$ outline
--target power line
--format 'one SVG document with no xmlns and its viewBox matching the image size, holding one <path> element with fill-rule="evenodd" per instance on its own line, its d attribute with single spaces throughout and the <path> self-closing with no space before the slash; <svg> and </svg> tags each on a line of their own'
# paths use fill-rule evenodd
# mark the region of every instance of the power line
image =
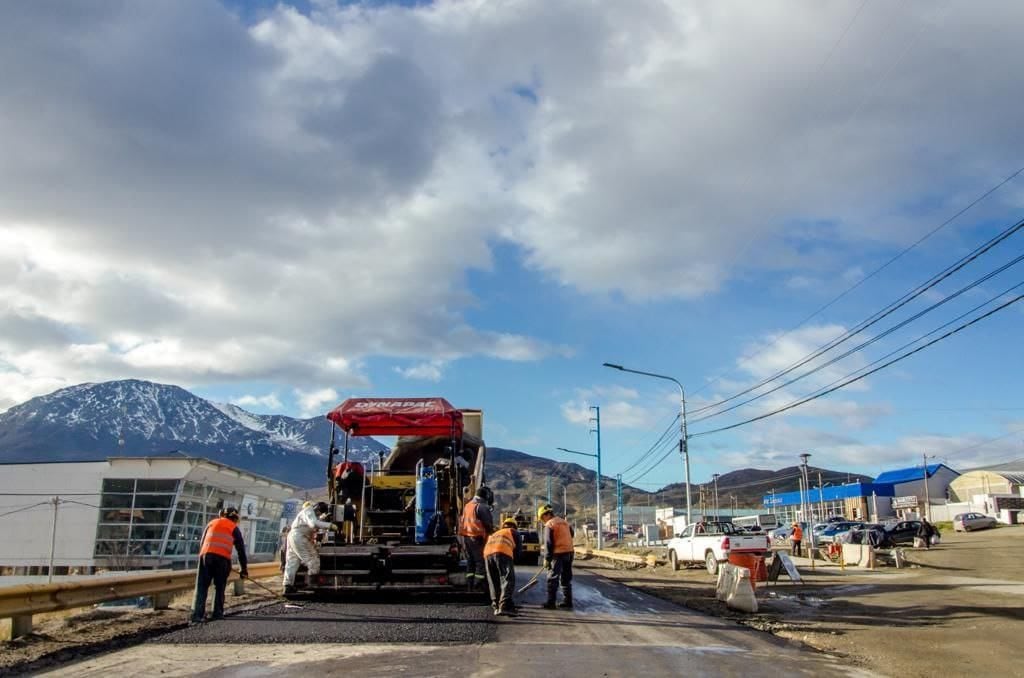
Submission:
<svg viewBox="0 0 1024 678">
<path fill-rule="evenodd" d="M 697 423 L 739 408 L 780 390 L 824 369 L 875 343 L 939 307 L 944 305 L 981 284 L 1002 273 L 1024 260 L 1024 255 L 1020 255 L 1006 264 L 988 273 L 915 314 L 866 341 L 808 371 L 765 391 L 732 406 L 690 421 L 690 423 Z"/>
<path fill-rule="evenodd" d="M 814 395 L 809 396 L 767 413 L 731 425 L 689 435 L 691 438 L 705 436 L 729 430 L 779 414 L 829 394 L 903 360 L 983 320 L 1019 301 L 1024 298 L 1024 294 L 1018 296 L 936 338 L 923 345 L 860 375 L 844 381 L 840 384 Z"/>
<path fill-rule="evenodd" d="M 42 506 L 52 503 L 49 501 L 45 502 L 39 502 L 39 503 L 23 507 L 10 511 L 0 514 L 0 518 L 30 510 Z"/>
<path fill-rule="evenodd" d="M 779 344 L 783 339 L 832 306 L 907 254 L 1008 183 L 1024 172 L 1023 165 L 997 184 L 989 189 L 913 243 L 898 253 L 886 262 L 802 319 L 798 324 L 785 331 L 768 344 L 749 356 L 742 358 L 741 362 L 753 360 Z M 703 390 L 708 386 L 721 378 L 721 373 L 707 382 L 702 386 L 691 392 L 691 396 Z M 699 408 L 692 413 L 698 413 L 706 408 Z M 710 408 L 717 405 L 705 406 Z"/>
<path fill-rule="evenodd" d="M 1016 233 L 1024 227 L 1024 219 L 1005 229 L 985 243 L 941 271 L 885 307 L 872 315 L 838 337 L 828 342 L 797 362 L 750 387 L 715 403 L 693 410 L 694 414 L 712 409 L 750 393 L 806 364 L 867 329 L 904 306 L 911 301 L 968 265 Z"/>
<path fill-rule="evenodd" d="M 626 468 L 621 471 L 621 474 L 624 475 L 640 464 L 654 452 L 656 448 L 663 444 L 666 437 L 676 428 L 676 424 L 679 420 L 680 415 L 676 414 L 674 418 L 665 430 L 653 444 L 649 447 L 647 451 Z"/>
</svg>

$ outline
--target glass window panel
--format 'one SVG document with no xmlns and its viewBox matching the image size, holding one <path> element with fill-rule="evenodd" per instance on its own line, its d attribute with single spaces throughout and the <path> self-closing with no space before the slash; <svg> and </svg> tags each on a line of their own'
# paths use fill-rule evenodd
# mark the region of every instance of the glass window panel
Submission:
<svg viewBox="0 0 1024 678">
<path fill-rule="evenodd" d="M 104 493 L 130 493 L 134 492 L 134 487 L 135 479 L 130 478 L 126 479 L 121 479 L 107 478 L 103 480 L 103 486 L 102 488 Z"/>
<path fill-rule="evenodd" d="M 131 520 L 132 512 L 129 508 L 105 508 L 100 510 L 100 522 L 105 523 L 127 523 Z"/>
<path fill-rule="evenodd" d="M 148 495 L 136 495 L 135 500 L 135 508 L 169 508 L 173 505 L 174 495 L 170 494 L 150 494 Z"/>
<path fill-rule="evenodd" d="M 126 541 L 97 541 L 96 543 L 94 552 L 96 556 L 116 556 L 125 554 L 127 543 Z"/>
<path fill-rule="evenodd" d="M 136 493 L 173 493 L 177 491 L 179 479 L 137 479 Z"/>
<path fill-rule="evenodd" d="M 97 540 L 122 539 L 126 539 L 128 536 L 128 528 L 127 524 L 121 525 L 105 525 L 101 524 L 98 528 L 97 533 Z"/>
<path fill-rule="evenodd" d="M 166 526 L 162 525 L 133 525 L 131 529 L 131 538 L 133 542 L 137 540 L 162 540 Z"/>
<path fill-rule="evenodd" d="M 114 494 L 105 492 L 102 496 L 100 506 L 103 508 L 131 508 L 132 494 Z"/>
<path fill-rule="evenodd" d="M 166 510 L 150 509 L 136 509 L 134 522 L 141 523 L 152 524 L 167 523 L 171 512 Z"/>
</svg>

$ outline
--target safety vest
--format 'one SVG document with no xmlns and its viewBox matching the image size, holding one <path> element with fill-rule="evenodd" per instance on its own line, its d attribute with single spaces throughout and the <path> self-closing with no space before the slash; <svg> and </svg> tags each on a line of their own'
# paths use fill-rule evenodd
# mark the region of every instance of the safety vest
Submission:
<svg viewBox="0 0 1024 678">
<path fill-rule="evenodd" d="M 502 554 L 512 558 L 514 557 L 515 541 L 513 530 L 512 528 L 505 528 L 499 530 L 490 536 L 485 546 L 484 553 L 484 558 L 497 554 Z"/>
<path fill-rule="evenodd" d="M 792 541 L 802 541 L 802 530 L 800 526 L 793 527 L 792 536 Z"/>
<path fill-rule="evenodd" d="M 548 521 L 545 525 L 551 532 L 553 540 L 553 555 L 568 553 L 572 553 L 574 548 L 570 525 L 563 518 L 554 517 Z"/>
<path fill-rule="evenodd" d="M 211 553 L 224 557 L 230 560 L 234 543 L 233 533 L 236 528 L 236 523 L 228 518 L 220 517 L 211 521 L 207 526 L 200 549 L 200 556 Z"/>
<path fill-rule="evenodd" d="M 465 504 L 462 514 L 459 527 L 459 535 L 467 537 L 477 537 L 482 538 L 487 536 L 487 529 L 477 515 L 477 508 L 480 502 L 470 501 Z"/>
</svg>

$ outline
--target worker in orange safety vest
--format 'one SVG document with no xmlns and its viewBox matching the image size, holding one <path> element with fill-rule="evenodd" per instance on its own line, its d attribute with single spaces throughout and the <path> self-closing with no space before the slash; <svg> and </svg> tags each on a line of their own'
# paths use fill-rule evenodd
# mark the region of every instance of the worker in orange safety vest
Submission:
<svg viewBox="0 0 1024 678">
<path fill-rule="evenodd" d="M 476 591 L 478 586 L 482 588 L 486 579 L 484 557 L 483 551 L 487 538 L 494 530 L 491 509 L 493 502 L 493 493 L 487 486 L 481 486 L 471 500 L 464 505 L 459 523 L 458 534 L 467 562 L 467 585 L 470 592 Z"/>
<path fill-rule="evenodd" d="M 238 555 L 240 574 L 243 578 L 248 576 L 246 550 L 238 524 L 240 518 L 238 510 L 233 507 L 227 507 L 220 515 L 209 522 L 203 534 L 199 554 L 199 564 L 197 574 L 195 596 L 191 614 L 190 623 L 200 623 L 205 621 L 206 604 L 209 587 L 212 581 L 215 588 L 213 610 L 210 620 L 223 619 L 226 584 L 231 568 L 233 547 Z"/>
<path fill-rule="evenodd" d="M 802 529 L 799 523 L 795 522 L 792 524 L 791 543 L 791 555 L 796 556 L 802 556 Z"/>
<path fill-rule="evenodd" d="M 548 571 L 547 586 L 547 599 L 542 607 L 553 610 L 556 606 L 556 595 L 560 584 L 563 596 L 562 602 L 557 604 L 558 608 L 573 609 L 572 580 L 572 565 L 574 557 L 573 530 L 567 521 L 554 515 L 553 509 L 549 504 L 538 508 L 538 517 L 544 525 L 545 535 L 545 567 Z"/>
<path fill-rule="evenodd" d="M 513 597 L 515 590 L 515 577 L 514 560 L 519 555 L 522 548 L 521 538 L 517 530 L 517 523 L 513 518 L 503 520 L 502 528 L 490 535 L 483 551 L 492 606 L 495 616 L 514 616 L 518 613 Z"/>
</svg>

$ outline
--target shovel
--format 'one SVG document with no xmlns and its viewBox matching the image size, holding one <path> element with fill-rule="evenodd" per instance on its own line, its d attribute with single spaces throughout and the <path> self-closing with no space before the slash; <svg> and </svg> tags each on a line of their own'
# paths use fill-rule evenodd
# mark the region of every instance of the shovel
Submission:
<svg viewBox="0 0 1024 678">
<path fill-rule="evenodd" d="M 280 593 L 274 591 L 251 578 L 245 577 L 246 580 L 260 588 L 266 592 L 284 601 L 285 601 L 284 608 L 287 609 L 303 609 L 303 606 L 292 602 Z"/>
<path fill-rule="evenodd" d="M 537 571 L 537 572 L 526 584 L 517 590 L 517 594 L 521 594 L 530 589 L 538 583 L 540 575 L 547 569 L 543 567 Z"/>
</svg>

